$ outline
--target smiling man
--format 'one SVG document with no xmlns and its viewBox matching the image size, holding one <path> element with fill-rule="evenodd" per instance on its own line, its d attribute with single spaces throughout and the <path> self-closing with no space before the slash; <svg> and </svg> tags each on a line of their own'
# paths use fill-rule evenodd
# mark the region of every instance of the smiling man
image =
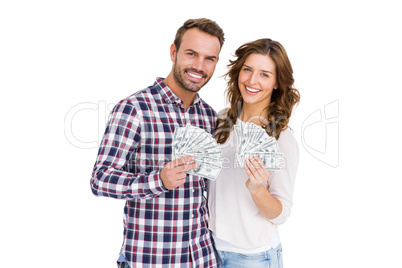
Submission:
<svg viewBox="0 0 402 268">
<path fill-rule="evenodd" d="M 215 22 L 208 19 L 189 19 L 178 29 L 174 43 L 171 45 L 170 54 L 173 64 L 172 69 L 166 79 L 158 78 L 152 86 L 137 92 L 119 102 L 111 113 L 92 173 L 91 186 L 94 195 L 126 200 L 124 212 L 124 238 L 118 261 L 118 267 L 216 267 L 217 263 L 207 223 L 208 209 L 205 197 L 206 187 L 205 178 L 193 175 L 187 175 L 186 171 L 198 167 L 191 155 L 177 159 L 171 159 L 173 135 L 175 128 L 190 124 L 201 128 L 210 133 L 215 130 L 216 112 L 196 94 L 210 79 L 214 72 L 224 40 L 224 32 Z"/>
<path fill-rule="evenodd" d="M 210 79 L 214 72 L 217 61 L 218 62 L 221 45 L 219 38 L 203 31 L 196 27 L 189 29 L 182 34 L 178 33 L 175 42 L 171 46 L 170 53 L 173 63 L 172 71 L 166 79 L 165 82 L 172 90 L 176 95 L 184 101 L 185 107 L 188 107 L 193 101 L 196 94 Z"/>
</svg>

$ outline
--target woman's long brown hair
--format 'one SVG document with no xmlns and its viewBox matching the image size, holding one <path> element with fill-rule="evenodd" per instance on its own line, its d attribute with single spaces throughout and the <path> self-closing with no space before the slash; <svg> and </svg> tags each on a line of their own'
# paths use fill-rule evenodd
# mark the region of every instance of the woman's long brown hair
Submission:
<svg viewBox="0 0 402 268">
<path fill-rule="evenodd" d="M 224 115 L 219 117 L 217 123 L 217 127 L 215 133 L 215 137 L 218 143 L 223 144 L 228 138 L 231 130 L 241 112 L 243 100 L 238 85 L 238 80 L 239 74 L 247 58 L 251 54 L 260 54 L 268 56 L 274 61 L 276 68 L 276 75 L 278 88 L 273 90 L 270 103 L 266 108 L 268 116 L 267 122 L 263 122 L 266 131 L 271 136 L 279 139 L 281 132 L 287 128 L 294 105 L 298 103 L 300 99 L 299 91 L 293 87 L 294 81 L 292 67 L 284 48 L 279 42 L 266 38 L 247 43 L 238 48 L 235 53 L 237 60 L 230 60 L 229 70 L 224 76 L 229 78 L 226 89 L 227 99 L 230 105 L 228 112 Z"/>
</svg>

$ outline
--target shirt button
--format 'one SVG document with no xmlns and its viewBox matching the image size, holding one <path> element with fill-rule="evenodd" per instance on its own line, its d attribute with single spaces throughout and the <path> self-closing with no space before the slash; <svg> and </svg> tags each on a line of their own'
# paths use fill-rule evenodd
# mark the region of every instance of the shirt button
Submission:
<svg viewBox="0 0 402 268">
<path fill-rule="evenodd" d="M 194 214 L 192 214 L 192 218 L 194 218 Z"/>
<path fill-rule="evenodd" d="M 193 194 L 195 191 L 195 189 L 192 189 Z"/>
</svg>

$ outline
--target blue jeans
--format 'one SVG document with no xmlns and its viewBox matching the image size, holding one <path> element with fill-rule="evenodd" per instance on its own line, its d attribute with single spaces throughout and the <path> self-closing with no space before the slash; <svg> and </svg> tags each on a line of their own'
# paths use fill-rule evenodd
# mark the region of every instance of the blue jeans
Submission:
<svg viewBox="0 0 402 268">
<path fill-rule="evenodd" d="M 282 253 L 282 249 L 281 244 L 276 248 L 268 251 L 252 254 L 244 254 L 232 252 L 224 251 L 218 251 L 220 265 L 218 266 L 221 268 L 252 268 L 283 268 Z"/>
<path fill-rule="evenodd" d="M 117 265 L 118 268 L 130 268 L 130 267 L 126 262 L 122 263 L 123 262 L 118 262 Z"/>
</svg>

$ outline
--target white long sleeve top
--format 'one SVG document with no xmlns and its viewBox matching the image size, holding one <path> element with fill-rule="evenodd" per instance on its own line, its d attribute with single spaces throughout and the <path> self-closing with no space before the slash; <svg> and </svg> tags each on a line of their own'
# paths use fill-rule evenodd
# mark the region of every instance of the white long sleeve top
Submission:
<svg viewBox="0 0 402 268">
<path fill-rule="evenodd" d="M 282 203 L 282 212 L 277 218 L 269 220 L 262 216 L 254 202 L 245 184 L 248 179 L 247 175 L 243 168 L 236 166 L 235 156 L 237 139 L 232 127 L 230 135 L 226 142 L 220 145 L 224 162 L 222 170 L 215 181 L 208 181 L 208 201 L 210 213 L 209 227 L 212 232 L 215 239 L 216 246 L 218 250 L 226 250 L 244 253 L 258 252 L 275 247 L 280 243 L 277 225 L 283 224 L 290 214 L 293 203 L 292 198 L 299 158 L 299 152 L 297 143 L 293 135 L 289 129 L 284 130 L 277 141 L 280 152 L 283 154 L 286 163 L 284 169 L 277 171 L 270 171 L 270 176 L 267 184 L 265 184 L 270 193 Z"/>
</svg>

